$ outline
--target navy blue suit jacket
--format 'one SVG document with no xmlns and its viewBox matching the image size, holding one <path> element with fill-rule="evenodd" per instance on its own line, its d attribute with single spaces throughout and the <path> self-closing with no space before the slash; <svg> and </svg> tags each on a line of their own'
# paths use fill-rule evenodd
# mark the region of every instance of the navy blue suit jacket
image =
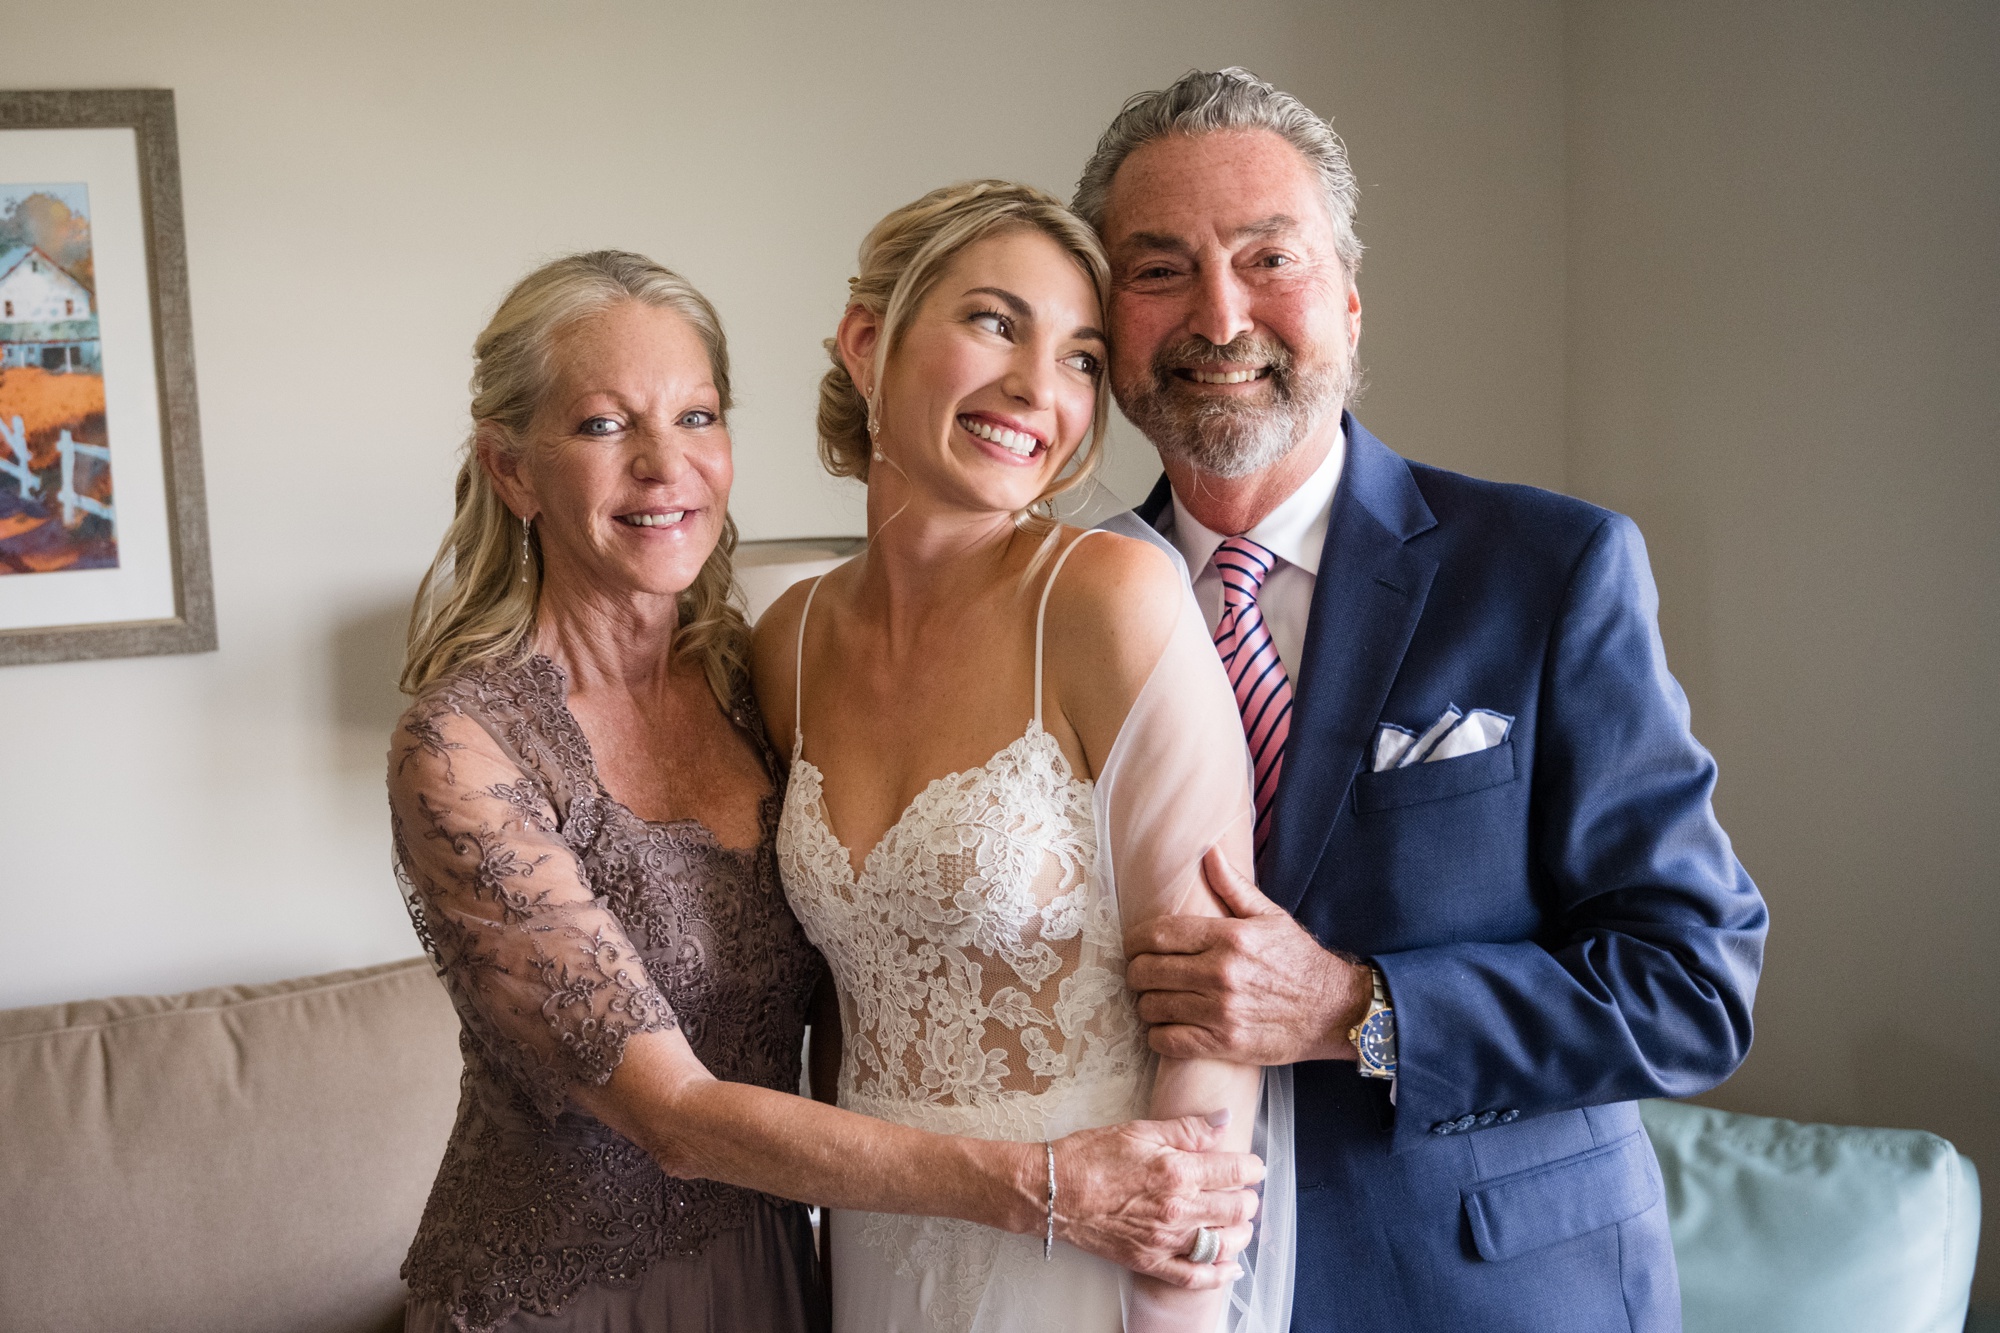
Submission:
<svg viewBox="0 0 2000 1333">
<path fill-rule="evenodd" d="M 1336 492 L 1295 689 L 1295 712 L 1259 883 L 1326 945 L 1372 961 L 1385 975 L 1400 1030 L 1397 1094 L 1341 1061 L 1296 1066 L 1299 1253 L 1294 1329 L 1386 1333 L 1679 1329 L 1679 1300 L 1659 1172 L 1633 1099 L 1699 1093 L 1731 1074 L 1746 1053 L 1767 920 L 1764 905 L 1711 811 L 1715 763 L 1690 734 L 1687 701 L 1668 671 L 1656 622 L 1657 596 L 1640 536 L 1631 520 L 1566 496 L 1479 480 L 1403 460 L 1347 416 L 1345 470 Z M 1512 715 L 1509 739 L 1488 751 L 1375 774 L 1366 759 L 1382 722 L 1420 732 L 1452 704 Z M 1170 503 L 1164 478 L 1136 516 L 1156 526 Z"/>
</svg>

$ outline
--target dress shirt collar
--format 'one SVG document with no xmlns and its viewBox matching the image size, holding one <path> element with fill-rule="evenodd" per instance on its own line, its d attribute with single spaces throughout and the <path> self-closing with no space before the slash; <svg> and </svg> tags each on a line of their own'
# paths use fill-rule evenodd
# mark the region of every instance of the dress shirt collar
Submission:
<svg viewBox="0 0 2000 1333">
<path fill-rule="evenodd" d="M 1243 536 L 1311 575 L 1317 575 L 1330 518 L 1331 506 L 1344 466 L 1347 444 L 1343 429 L 1325 458 L 1303 484 Z M 1172 528 L 1166 534 L 1185 558 L 1191 577 L 1199 578 L 1225 537 L 1206 528 L 1187 512 L 1178 493 L 1173 493 L 1171 506 Z"/>
</svg>

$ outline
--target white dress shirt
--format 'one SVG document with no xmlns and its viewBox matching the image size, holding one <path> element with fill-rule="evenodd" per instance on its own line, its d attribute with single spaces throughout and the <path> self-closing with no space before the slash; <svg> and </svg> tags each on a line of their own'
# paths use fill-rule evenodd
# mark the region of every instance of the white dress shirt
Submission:
<svg viewBox="0 0 2000 1333">
<path fill-rule="evenodd" d="M 1312 598 L 1334 497 L 1344 466 L 1346 443 L 1343 431 L 1318 467 L 1295 492 L 1243 536 L 1272 552 L 1278 560 L 1259 591 L 1258 604 L 1288 677 L 1296 683 L 1311 607 Z M 1202 525 L 1188 513 L 1176 492 L 1163 534 L 1180 552 L 1192 574 L 1195 596 L 1212 635 L 1221 613 L 1222 582 L 1210 560 L 1225 538 Z"/>
</svg>

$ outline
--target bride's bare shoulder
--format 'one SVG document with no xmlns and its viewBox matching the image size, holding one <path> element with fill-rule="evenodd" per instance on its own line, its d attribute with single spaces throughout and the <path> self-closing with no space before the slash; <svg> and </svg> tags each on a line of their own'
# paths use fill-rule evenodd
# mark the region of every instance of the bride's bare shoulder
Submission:
<svg viewBox="0 0 2000 1333">
<path fill-rule="evenodd" d="M 758 619 L 752 630 L 753 653 L 762 655 L 778 645 L 780 639 L 788 646 L 794 638 L 812 580 L 806 579 L 793 584 L 772 601 Z"/>
<path fill-rule="evenodd" d="M 1067 614 L 1085 613 L 1111 631 L 1144 627 L 1162 615 L 1176 613 L 1183 588 L 1181 577 L 1166 554 L 1146 542 L 1109 531 L 1064 530 L 1058 537 L 1058 547 L 1071 550 L 1050 593 L 1050 616 L 1057 615 L 1059 604 Z"/>
<path fill-rule="evenodd" d="M 1067 530 L 1058 539 L 1063 550 L 1076 543 L 1050 588 L 1047 617 L 1048 649 L 1052 666 L 1062 659 L 1091 664 L 1091 674 L 1133 675 L 1142 683 L 1172 630 L 1186 594 L 1180 574 L 1165 554 L 1143 541 L 1104 531 L 1087 536 Z"/>
<path fill-rule="evenodd" d="M 788 588 L 764 611 L 751 632 L 751 681 L 767 726 L 781 750 L 790 744 L 796 688 L 798 633 L 812 580 L 802 580 Z"/>
</svg>

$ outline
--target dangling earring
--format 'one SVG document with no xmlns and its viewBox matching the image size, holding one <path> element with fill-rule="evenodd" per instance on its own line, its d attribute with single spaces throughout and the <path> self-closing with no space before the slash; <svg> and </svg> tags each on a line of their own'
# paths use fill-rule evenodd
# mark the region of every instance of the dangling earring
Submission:
<svg viewBox="0 0 2000 1333">
<path fill-rule="evenodd" d="M 879 447 L 880 423 L 872 391 L 866 396 L 867 410 L 867 431 L 875 446 L 872 455 L 873 461 L 886 461 L 886 457 Z"/>
<path fill-rule="evenodd" d="M 521 548 L 522 552 L 522 562 L 521 583 L 525 585 L 530 582 L 530 570 L 532 563 L 532 558 L 530 546 L 530 531 L 531 519 L 527 517 L 522 517 L 523 531 Z"/>
</svg>

